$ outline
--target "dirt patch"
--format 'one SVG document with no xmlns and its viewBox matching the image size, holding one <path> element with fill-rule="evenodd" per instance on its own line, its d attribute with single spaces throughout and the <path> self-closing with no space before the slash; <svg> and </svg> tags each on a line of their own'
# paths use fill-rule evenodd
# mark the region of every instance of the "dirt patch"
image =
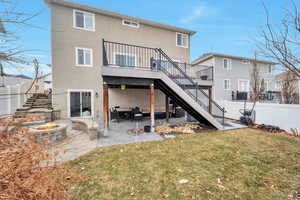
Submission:
<svg viewBox="0 0 300 200">
<path fill-rule="evenodd" d="M 167 135 L 172 134 L 172 135 L 181 134 L 190 134 L 197 133 L 209 130 L 213 130 L 211 128 L 204 125 L 193 123 L 182 123 L 184 124 L 172 125 L 169 126 L 163 125 L 155 127 L 155 132 L 156 132 L 163 136 L 163 135 Z"/>
</svg>

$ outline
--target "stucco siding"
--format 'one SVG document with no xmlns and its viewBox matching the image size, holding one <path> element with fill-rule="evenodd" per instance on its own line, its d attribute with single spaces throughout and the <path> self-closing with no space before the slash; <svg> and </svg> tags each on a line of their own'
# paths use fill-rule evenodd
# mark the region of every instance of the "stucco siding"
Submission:
<svg viewBox="0 0 300 200">
<path fill-rule="evenodd" d="M 52 46 L 53 92 L 53 106 L 62 111 L 62 117 L 68 117 L 68 98 L 67 93 L 68 89 L 90 90 L 100 95 L 94 95 L 94 118 L 102 118 L 102 89 L 103 81 L 101 69 L 102 65 L 102 39 L 117 42 L 150 47 L 161 48 L 172 58 L 184 62 L 189 62 L 189 48 L 176 47 L 176 32 L 171 30 L 163 29 L 144 24 L 140 24 L 140 28 L 134 28 L 122 25 L 122 19 L 107 16 L 98 14 L 95 15 L 95 31 L 88 31 L 73 28 L 73 9 L 55 4 L 51 4 L 52 34 Z M 80 67 L 76 66 L 75 49 L 77 47 L 88 48 L 93 50 L 93 67 Z"/>
<path fill-rule="evenodd" d="M 149 108 L 150 106 L 150 89 L 128 89 L 122 90 L 118 88 L 111 88 L 113 89 L 109 89 L 109 107 L 114 106 L 127 107 L 136 107 L 136 106 L 142 109 L 143 108 Z M 155 107 L 158 108 L 165 108 L 165 95 L 159 90 L 155 90 Z"/>
</svg>

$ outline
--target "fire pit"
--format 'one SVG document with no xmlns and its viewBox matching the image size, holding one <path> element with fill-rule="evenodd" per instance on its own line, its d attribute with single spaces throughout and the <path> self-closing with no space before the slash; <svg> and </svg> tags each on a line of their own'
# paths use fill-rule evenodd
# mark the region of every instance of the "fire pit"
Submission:
<svg viewBox="0 0 300 200">
<path fill-rule="evenodd" d="M 33 134 L 34 136 L 35 141 L 38 143 L 40 143 L 46 140 L 48 140 L 50 144 L 61 141 L 67 137 L 67 124 L 60 124 L 52 123 L 48 123 L 43 125 L 30 127 L 29 132 Z"/>
</svg>

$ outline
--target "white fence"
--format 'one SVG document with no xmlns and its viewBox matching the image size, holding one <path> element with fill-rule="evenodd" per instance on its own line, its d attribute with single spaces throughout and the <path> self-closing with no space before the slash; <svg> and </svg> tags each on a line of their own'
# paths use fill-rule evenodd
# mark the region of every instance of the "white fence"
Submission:
<svg viewBox="0 0 300 200">
<path fill-rule="evenodd" d="M 17 85 L 17 86 L 10 87 L 6 87 L 0 88 L 0 115 L 9 114 L 13 114 L 16 110 L 17 108 L 21 107 L 23 103 L 25 98 L 24 95 L 20 95 L 21 91 L 21 86 Z"/>
<path fill-rule="evenodd" d="M 265 103 L 257 103 L 255 107 L 255 113 L 256 111 L 255 119 L 255 123 L 260 124 L 265 124 L 277 126 L 291 133 L 291 128 L 297 128 L 300 132 L 300 105 L 281 104 Z M 240 109 L 244 109 L 244 102 L 221 101 L 217 102 L 226 109 L 225 117 L 239 120 L 241 115 L 239 111 Z M 247 110 L 252 108 L 252 103 L 247 103 L 246 106 Z"/>
</svg>

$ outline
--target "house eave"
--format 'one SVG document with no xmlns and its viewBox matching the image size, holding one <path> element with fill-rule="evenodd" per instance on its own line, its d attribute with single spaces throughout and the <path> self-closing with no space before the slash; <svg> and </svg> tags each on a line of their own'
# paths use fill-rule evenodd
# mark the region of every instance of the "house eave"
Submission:
<svg viewBox="0 0 300 200">
<path fill-rule="evenodd" d="M 148 20 L 123 14 L 103 9 L 77 3 L 64 0 L 44 0 L 46 4 L 51 5 L 49 4 L 54 4 L 63 6 L 75 9 L 79 9 L 84 11 L 91 12 L 116 18 L 125 19 L 136 21 L 140 23 L 141 24 L 149 25 L 155 27 L 161 28 L 169 30 L 183 33 L 191 35 L 193 35 L 197 32 L 195 31 L 178 27 Z"/>
</svg>

